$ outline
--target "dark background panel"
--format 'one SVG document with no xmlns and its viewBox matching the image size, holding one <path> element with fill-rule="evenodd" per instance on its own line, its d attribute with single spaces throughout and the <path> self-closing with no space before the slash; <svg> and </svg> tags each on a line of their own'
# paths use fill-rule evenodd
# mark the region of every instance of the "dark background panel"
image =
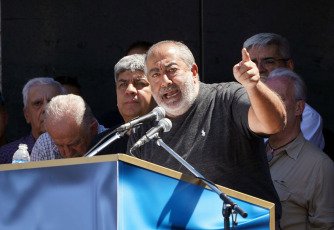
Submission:
<svg viewBox="0 0 334 230">
<path fill-rule="evenodd" d="M 23 116 L 21 91 L 24 84 L 32 77 L 68 75 L 78 77 L 84 97 L 91 106 L 97 118 L 107 111 L 116 108 L 115 86 L 113 82 L 113 67 L 125 53 L 128 46 L 136 40 L 144 40 L 152 42 L 168 39 L 184 41 L 193 52 L 196 59 L 200 65 L 201 42 L 200 35 L 200 1 L 188 0 L 137 1 L 83 0 L 13 0 L 1 2 L 2 32 L 3 91 L 10 115 L 10 122 L 8 132 L 9 139 L 16 139 L 29 131 Z M 309 89 L 308 103 L 322 115 L 325 128 L 334 131 L 334 92 L 333 88 L 334 30 L 334 1 L 252 1 L 242 0 L 230 1 L 213 0 L 203 1 L 204 75 L 200 77 L 206 82 L 233 81 L 232 66 L 240 61 L 242 45 L 245 39 L 259 32 L 273 32 L 283 35 L 290 41 L 293 58 L 295 62 L 295 71 L 303 77 Z"/>
</svg>

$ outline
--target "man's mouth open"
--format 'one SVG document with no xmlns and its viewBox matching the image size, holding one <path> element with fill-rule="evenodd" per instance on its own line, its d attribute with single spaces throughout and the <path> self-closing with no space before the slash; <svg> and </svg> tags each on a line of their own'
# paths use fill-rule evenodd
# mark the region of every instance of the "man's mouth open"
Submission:
<svg viewBox="0 0 334 230">
<path fill-rule="evenodd" d="M 162 96 L 164 101 L 166 102 L 164 103 L 173 103 L 177 101 L 181 98 L 181 93 L 179 89 L 174 89 L 170 91 L 167 91 L 169 92 L 163 94 Z"/>
</svg>

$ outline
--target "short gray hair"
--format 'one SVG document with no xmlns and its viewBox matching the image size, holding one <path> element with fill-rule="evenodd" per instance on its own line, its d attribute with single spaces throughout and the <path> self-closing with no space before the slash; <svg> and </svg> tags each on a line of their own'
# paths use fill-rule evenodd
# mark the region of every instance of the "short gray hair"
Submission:
<svg viewBox="0 0 334 230">
<path fill-rule="evenodd" d="M 53 86 L 56 88 L 58 88 L 61 93 L 61 94 L 65 94 L 66 92 L 65 88 L 58 82 L 53 79 L 54 78 L 45 77 L 41 77 L 39 78 L 34 78 L 28 81 L 23 88 L 22 92 L 24 108 L 26 108 L 28 103 L 28 97 L 30 88 L 35 86 L 42 85 L 48 85 Z"/>
<path fill-rule="evenodd" d="M 91 123 L 95 121 L 96 119 L 93 114 L 91 109 L 81 96 L 76 95 L 72 94 L 65 95 L 60 95 L 53 97 L 47 105 L 45 110 L 44 123 L 46 129 L 46 121 L 50 118 L 51 124 L 55 124 L 62 121 L 64 117 L 69 118 L 69 117 L 75 120 L 75 121 L 82 129 L 87 130 L 89 129 Z"/>
<path fill-rule="evenodd" d="M 144 66 L 145 58 L 146 54 L 134 54 L 132 55 L 126 56 L 119 60 L 117 64 L 116 64 L 114 68 L 114 73 L 115 81 L 116 83 L 119 76 L 119 74 L 120 74 L 126 71 L 128 71 L 133 72 L 138 70 L 144 72 Z"/>
<path fill-rule="evenodd" d="M 291 57 L 290 50 L 290 46 L 288 40 L 282 36 L 274 33 L 259 33 L 249 38 L 244 42 L 243 47 L 247 49 L 248 50 L 254 47 L 255 46 L 264 47 L 270 45 L 276 45 L 279 49 L 280 55 L 285 59 L 290 59 Z"/>
<path fill-rule="evenodd" d="M 147 55 L 145 59 L 145 73 L 147 76 L 147 69 L 146 62 L 148 57 L 152 52 L 155 49 L 161 45 L 167 44 L 171 44 L 177 47 L 178 49 L 178 53 L 180 57 L 185 63 L 188 67 L 190 70 L 192 67 L 194 63 L 195 65 L 195 59 L 192 53 L 188 47 L 184 44 L 181 42 L 170 40 L 166 40 L 157 43 L 150 47 L 151 48 L 147 51 Z"/>
<path fill-rule="evenodd" d="M 295 101 L 299 100 L 303 100 L 306 101 L 307 97 L 307 88 L 305 83 L 301 77 L 299 75 L 292 71 L 288 69 L 284 68 L 278 68 L 274 70 L 273 70 L 265 80 L 265 82 L 274 77 L 286 77 L 290 78 L 293 82 L 294 86 L 294 96 Z"/>
</svg>

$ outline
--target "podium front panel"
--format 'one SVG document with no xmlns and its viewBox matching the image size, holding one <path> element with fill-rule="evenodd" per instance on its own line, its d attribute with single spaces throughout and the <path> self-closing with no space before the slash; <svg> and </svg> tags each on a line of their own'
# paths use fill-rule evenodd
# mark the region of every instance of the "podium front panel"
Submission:
<svg viewBox="0 0 334 230">
<path fill-rule="evenodd" d="M 224 219 L 222 215 L 223 202 L 216 193 L 205 187 L 204 183 L 193 177 L 122 154 L 86 158 L 66 159 L 10 165 L 0 165 L 0 229 L 13 230 L 23 229 L 28 230 L 71 230 L 75 229 L 86 230 L 104 230 L 163 229 L 224 229 Z M 219 186 L 237 204 L 248 213 L 248 217 L 244 219 L 238 215 L 238 225 L 234 229 L 269 229 L 269 225 L 273 230 L 274 207 L 272 203 L 265 201 Z"/>
<path fill-rule="evenodd" d="M 36 168 L 18 170 L 0 171 L 0 229 L 7 230 L 58 230 L 62 229 L 77 230 L 87 230 L 98 229 L 104 230 L 117 229 L 117 161 L 109 162 Z"/>
<path fill-rule="evenodd" d="M 119 169 L 119 229 L 123 230 L 138 229 L 224 229 L 224 219 L 222 215 L 223 202 L 216 193 L 203 187 L 167 176 L 139 167 L 124 162 L 120 162 Z M 248 213 L 248 217 L 245 219 L 238 215 L 238 225 L 234 229 L 254 229 L 258 230 L 265 229 L 269 229 L 269 224 L 270 218 L 268 209 L 231 197 L 231 199 L 235 202 Z"/>
</svg>

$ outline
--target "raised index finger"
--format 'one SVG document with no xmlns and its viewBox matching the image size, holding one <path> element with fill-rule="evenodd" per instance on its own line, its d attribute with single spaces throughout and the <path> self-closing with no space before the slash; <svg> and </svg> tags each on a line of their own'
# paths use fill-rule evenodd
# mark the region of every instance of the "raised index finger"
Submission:
<svg viewBox="0 0 334 230">
<path fill-rule="evenodd" d="M 243 48 L 242 51 L 242 60 L 243 62 L 247 62 L 250 61 L 250 57 L 249 54 L 245 48 Z"/>
</svg>

